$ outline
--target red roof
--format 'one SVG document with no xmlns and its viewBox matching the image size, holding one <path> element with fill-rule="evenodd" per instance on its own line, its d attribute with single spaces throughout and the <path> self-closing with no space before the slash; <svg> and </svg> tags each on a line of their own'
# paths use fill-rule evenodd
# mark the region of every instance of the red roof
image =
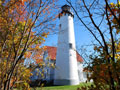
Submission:
<svg viewBox="0 0 120 90">
<path fill-rule="evenodd" d="M 46 50 L 48 51 L 48 56 L 49 56 L 51 60 L 56 60 L 56 56 L 57 48 L 58 47 L 46 46 Z M 79 53 L 76 51 L 77 57 L 77 61 L 79 62 L 83 62 L 83 60 Z"/>
</svg>

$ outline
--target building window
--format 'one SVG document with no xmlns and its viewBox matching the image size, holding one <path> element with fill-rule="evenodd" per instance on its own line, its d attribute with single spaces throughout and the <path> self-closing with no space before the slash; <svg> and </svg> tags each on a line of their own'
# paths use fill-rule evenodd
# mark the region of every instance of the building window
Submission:
<svg viewBox="0 0 120 90">
<path fill-rule="evenodd" d="M 69 43 L 69 48 L 72 49 L 72 43 Z"/>
</svg>

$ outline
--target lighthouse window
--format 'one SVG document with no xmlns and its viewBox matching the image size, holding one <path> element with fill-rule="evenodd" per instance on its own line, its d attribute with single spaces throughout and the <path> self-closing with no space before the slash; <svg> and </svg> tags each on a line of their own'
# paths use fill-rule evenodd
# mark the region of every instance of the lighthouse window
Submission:
<svg viewBox="0 0 120 90">
<path fill-rule="evenodd" d="M 69 43 L 69 48 L 72 48 L 72 43 Z"/>
<path fill-rule="evenodd" d="M 60 23 L 59 28 L 61 28 L 61 24 Z"/>
</svg>

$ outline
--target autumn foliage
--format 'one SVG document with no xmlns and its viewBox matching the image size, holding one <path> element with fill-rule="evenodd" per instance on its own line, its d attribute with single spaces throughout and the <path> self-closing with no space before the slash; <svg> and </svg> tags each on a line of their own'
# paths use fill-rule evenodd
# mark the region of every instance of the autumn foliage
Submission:
<svg viewBox="0 0 120 90">
<path fill-rule="evenodd" d="M 41 59 L 42 59 L 42 55 L 41 55 L 45 47 L 41 47 L 42 43 L 46 42 L 45 41 L 45 39 L 49 33 L 50 32 L 48 31 L 53 29 L 55 25 L 53 21 L 57 18 L 52 15 L 56 16 L 56 13 L 52 13 L 53 11 L 55 12 L 55 0 L 0 0 L 0 89 L 3 90 L 8 90 L 13 89 L 13 87 L 19 88 L 23 90 L 29 90 L 30 88 L 28 83 L 30 82 L 29 78 L 31 75 L 31 70 L 25 66 L 24 62 L 26 59 L 29 60 L 29 58 L 33 58 L 31 59 L 35 61 L 34 62 L 40 63 Z"/>
<path fill-rule="evenodd" d="M 90 89 L 95 90 L 119 90 L 120 88 L 120 70 L 119 72 L 120 68 L 120 40 L 119 42 L 120 37 L 118 36 L 120 31 L 120 7 L 119 9 L 120 5 L 120 2 L 119 2 L 116 4 L 112 3 L 108 4 L 107 0 L 106 3 L 106 20 L 108 21 L 107 24 L 109 27 L 110 34 L 111 36 L 109 41 L 106 41 L 106 46 L 99 46 L 95 45 L 94 47 L 94 51 L 98 54 L 92 55 L 90 55 L 91 62 L 91 66 L 90 64 L 86 69 L 91 72 L 89 73 L 92 75 L 88 76 L 88 80 L 93 80 L 94 82 L 95 87 L 94 85 L 94 87 L 90 87 Z M 111 35 L 115 35 L 112 33 L 115 32 L 116 36 L 115 36 L 117 40 L 115 40 L 114 36 Z"/>
</svg>

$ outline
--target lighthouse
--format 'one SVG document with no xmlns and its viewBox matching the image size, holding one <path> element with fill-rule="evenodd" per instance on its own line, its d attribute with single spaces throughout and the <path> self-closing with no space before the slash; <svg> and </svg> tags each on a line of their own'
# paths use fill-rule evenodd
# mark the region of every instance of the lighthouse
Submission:
<svg viewBox="0 0 120 90">
<path fill-rule="evenodd" d="M 60 22 L 59 26 L 58 43 L 57 51 L 56 62 L 55 74 L 54 79 L 54 85 L 78 85 L 79 83 L 78 70 L 77 66 L 76 49 L 75 42 L 74 29 L 74 25 L 73 20 L 74 16 L 72 12 L 71 11 L 71 7 L 69 5 L 65 5 L 61 7 L 62 10 L 60 14 L 59 13 L 59 18 Z"/>
</svg>

